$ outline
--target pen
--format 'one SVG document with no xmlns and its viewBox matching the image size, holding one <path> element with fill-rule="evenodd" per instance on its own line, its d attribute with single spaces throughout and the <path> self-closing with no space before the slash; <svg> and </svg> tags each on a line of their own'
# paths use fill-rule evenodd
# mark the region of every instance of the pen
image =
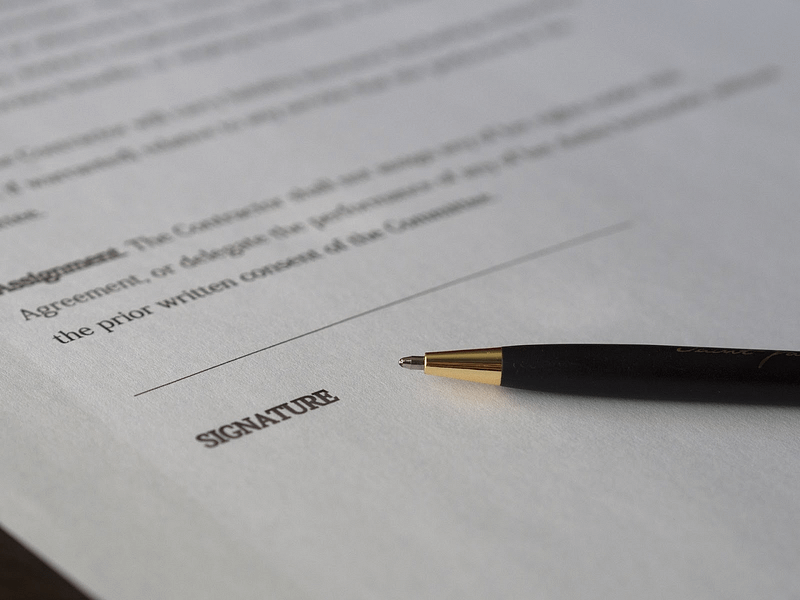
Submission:
<svg viewBox="0 0 800 600">
<path fill-rule="evenodd" d="M 423 356 L 409 356 L 399 360 L 400 367 L 423 371 L 428 374 L 509 387 L 555 393 L 626 398 L 704 400 L 762 403 L 800 404 L 800 351 L 653 345 L 579 344 L 543 344 L 427 353 Z"/>
</svg>

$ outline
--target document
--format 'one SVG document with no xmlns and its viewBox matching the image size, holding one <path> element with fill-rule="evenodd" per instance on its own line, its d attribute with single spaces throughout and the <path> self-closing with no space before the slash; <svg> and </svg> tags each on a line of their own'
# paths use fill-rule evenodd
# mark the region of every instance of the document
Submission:
<svg viewBox="0 0 800 600">
<path fill-rule="evenodd" d="M 769 598 L 797 594 L 800 556 L 800 412 L 788 407 L 575 398 L 424 377 L 397 368 L 399 357 L 429 351 L 535 343 L 634 343 L 800 349 L 797 234 L 800 185 L 799 2 L 588 2 L 580 0 L 186 0 L 119 2 L 108 0 L 8 0 L 0 4 L 0 347 L 0 523 L 95 598 Z"/>
</svg>

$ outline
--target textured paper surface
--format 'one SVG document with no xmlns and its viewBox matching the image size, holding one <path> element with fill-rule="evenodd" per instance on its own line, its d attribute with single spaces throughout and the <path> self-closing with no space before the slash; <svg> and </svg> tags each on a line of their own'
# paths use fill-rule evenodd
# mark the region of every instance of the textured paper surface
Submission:
<svg viewBox="0 0 800 600">
<path fill-rule="evenodd" d="M 800 6 L 796 2 L 606 3 L 549 0 L 493 3 L 438 0 L 288 1 L 278 2 L 11 3 L 0 12 L 0 218 L 2 353 L 0 521 L 87 591 L 102 598 L 426 598 L 534 597 L 713 598 L 786 597 L 798 590 L 798 413 L 792 408 L 559 397 L 426 377 L 396 368 L 399 356 L 426 351 L 530 343 L 644 343 L 797 349 L 796 201 L 800 183 L 800 80 L 796 63 Z"/>
</svg>

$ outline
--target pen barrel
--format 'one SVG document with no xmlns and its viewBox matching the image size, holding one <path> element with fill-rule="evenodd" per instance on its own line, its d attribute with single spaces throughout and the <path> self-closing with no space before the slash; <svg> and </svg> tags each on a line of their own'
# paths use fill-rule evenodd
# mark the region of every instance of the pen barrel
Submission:
<svg viewBox="0 0 800 600">
<path fill-rule="evenodd" d="M 647 345 L 564 344 L 503 347 L 502 386 L 567 394 L 616 397 L 759 403 L 800 403 L 800 352 L 770 350 Z"/>
</svg>

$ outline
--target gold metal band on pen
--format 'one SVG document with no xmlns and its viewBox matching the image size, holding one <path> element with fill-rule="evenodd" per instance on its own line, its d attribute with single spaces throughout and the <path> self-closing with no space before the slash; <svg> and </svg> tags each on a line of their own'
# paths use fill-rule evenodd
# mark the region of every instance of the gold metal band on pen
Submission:
<svg viewBox="0 0 800 600">
<path fill-rule="evenodd" d="M 502 376 L 502 348 L 489 348 L 482 349 L 425 353 L 424 373 L 434 375 L 494 385 L 500 385 Z"/>
</svg>

